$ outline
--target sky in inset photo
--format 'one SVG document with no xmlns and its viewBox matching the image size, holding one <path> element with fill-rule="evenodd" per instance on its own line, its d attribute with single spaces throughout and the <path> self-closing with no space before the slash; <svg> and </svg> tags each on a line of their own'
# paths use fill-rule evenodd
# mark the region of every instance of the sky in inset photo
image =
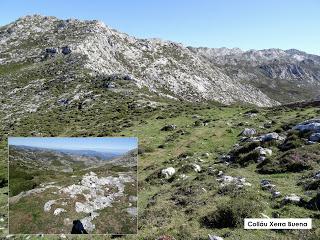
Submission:
<svg viewBox="0 0 320 240">
<path fill-rule="evenodd" d="M 45 148 L 56 149 L 79 150 L 91 150 L 96 151 L 107 152 L 124 153 L 138 147 L 138 139 L 133 137 L 9 137 L 8 141 L 10 145 L 20 145 L 32 147 Z"/>
</svg>

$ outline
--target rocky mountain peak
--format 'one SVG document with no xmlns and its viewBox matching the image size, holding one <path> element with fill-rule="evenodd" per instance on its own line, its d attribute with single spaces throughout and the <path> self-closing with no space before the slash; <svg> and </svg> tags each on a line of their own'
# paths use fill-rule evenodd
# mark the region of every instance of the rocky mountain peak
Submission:
<svg viewBox="0 0 320 240">
<path fill-rule="evenodd" d="M 212 100 L 228 104 L 237 102 L 254 104 L 260 106 L 269 106 L 302 98 L 294 95 L 282 101 L 282 97 L 272 93 L 277 90 L 278 83 L 266 84 L 273 89 L 266 89 L 257 83 L 269 79 L 300 79 L 307 79 L 298 83 L 301 85 L 312 85 L 313 90 L 315 85 L 319 84 L 320 74 L 317 68 L 308 69 L 311 63 L 317 63 L 318 56 L 305 54 L 299 51 L 274 49 L 244 51 L 238 48 L 198 48 L 186 47 L 178 43 L 156 39 L 139 39 L 113 29 L 96 20 L 81 20 L 73 19 L 61 20 L 57 18 L 37 15 L 24 17 L 0 28 L 0 63 L 5 64 L 27 64 L 29 68 L 37 69 L 41 65 L 54 63 L 56 60 L 66 67 L 72 63 L 82 66 L 82 71 L 91 76 L 98 76 L 118 74 L 128 76 L 140 90 L 145 87 L 150 91 L 160 96 L 194 102 Z M 60 71 L 58 69 L 56 77 L 63 79 L 69 79 L 67 71 L 63 76 L 59 76 Z M 297 83 L 289 83 L 293 89 L 300 88 Z M 84 74 L 77 72 L 78 76 Z M 70 92 L 75 91 L 69 88 Z M 297 65 L 301 63 L 305 66 Z"/>
</svg>

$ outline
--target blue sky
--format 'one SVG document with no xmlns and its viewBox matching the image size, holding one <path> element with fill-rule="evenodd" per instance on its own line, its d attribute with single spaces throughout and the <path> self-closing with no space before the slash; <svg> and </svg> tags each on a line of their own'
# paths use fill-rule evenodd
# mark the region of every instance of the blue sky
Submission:
<svg viewBox="0 0 320 240">
<path fill-rule="evenodd" d="M 126 152 L 133 149 L 138 147 L 138 139 L 129 137 L 111 137 L 113 138 L 91 137 L 76 138 L 68 137 L 8 137 L 9 145 L 22 145 L 34 147 L 49 148 L 56 149 L 89 150 L 93 150 L 109 152 L 110 151 L 120 153 Z"/>
<path fill-rule="evenodd" d="M 60 0 L 11 0 L 1 2 L 0 16 L 0 25 L 4 25 L 24 15 L 38 13 L 38 14 L 56 16 L 60 18 L 96 19 L 101 20 L 110 26 L 128 34 L 143 38 L 155 37 L 180 42 L 185 45 L 213 47 L 239 47 L 246 50 L 251 49 L 278 48 L 286 49 L 295 48 L 320 55 L 320 19 L 319 15 L 320 9 L 320 0 L 270 0 L 266 1 L 252 0 L 144 0 Z"/>
</svg>

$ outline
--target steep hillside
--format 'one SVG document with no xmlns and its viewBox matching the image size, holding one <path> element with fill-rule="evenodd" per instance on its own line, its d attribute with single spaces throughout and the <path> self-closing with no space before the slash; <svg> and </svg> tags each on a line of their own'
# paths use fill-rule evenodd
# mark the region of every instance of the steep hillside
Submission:
<svg viewBox="0 0 320 240">
<path fill-rule="evenodd" d="M 240 84 L 229 77 L 218 68 L 210 65 L 208 61 L 203 61 L 188 49 L 177 43 L 153 39 L 137 39 L 109 28 L 99 21 L 60 20 L 53 17 L 44 17 L 36 15 L 22 18 L 2 28 L 0 34 L 2 72 L 7 74 L 7 69 L 16 69 L 1 78 L 10 78 L 10 84 L 4 87 L 8 96 L 15 95 L 15 105 L 22 104 L 28 99 L 28 108 L 35 110 L 40 106 L 36 103 L 49 101 L 53 94 L 52 85 L 59 91 L 53 102 L 66 98 L 63 93 L 63 89 L 67 87 L 69 91 L 73 95 L 71 100 L 68 96 L 66 101 L 71 101 L 82 96 L 90 96 L 94 98 L 94 94 L 88 89 L 88 77 L 100 75 L 108 75 L 120 74 L 125 80 L 134 82 L 139 88 L 145 87 L 161 96 L 165 96 L 193 101 L 214 100 L 225 103 L 244 102 L 265 106 L 269 106 L 276 103 L 252 86 Z M 33 95 L 22 93 L 22 89 L 28 90 Z M 3 109 L 7 108 L 9 104 L 4 104 Z"/>
<path fill-rule="evenodd" d="M 136 159 L 138 152 L 137 148 L 126 153 L 120 157 L 114 159 L 110 161 L 110 164 L 120 165 L 129 166 L 137 166 L 137 161 Z"/>
</svg>

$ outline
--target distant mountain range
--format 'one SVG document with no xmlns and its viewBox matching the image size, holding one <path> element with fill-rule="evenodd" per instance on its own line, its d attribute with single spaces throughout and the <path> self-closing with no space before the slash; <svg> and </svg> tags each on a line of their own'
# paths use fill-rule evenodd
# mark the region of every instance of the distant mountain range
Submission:
<svg viewBox="0 0 320 240">
<path fill-rule="evenodd" d="M 58 149 L 54 149 L 57 151 L 68 154 L 75 155 L 91 157 L 95 157 L 99 158 L 103 160 L 110 160 L 114 158 L 122 155 L 122 154 L 111 152 L 107 152 L 88 150 L 76 150 Z"/>
<path fill-rule="evenodd" d="M 106 152 L 98 152 L 90 150 L 77 150 L 55 149 L 34 147 L 19 145 L 9 145 L 9 153 L 10 165 L 14 166 L 15 165 L 32 169 L 52 170 L 66 172 L 72 172 L 77 169 L 79 170 L 94 167 L 98 167 L 111 164 L 112 165 L 135 166 L 137 165 L 137 150 L 132 150 L 122 154 L 118 154 Z"/>
<path fill-rule="evenodd" d="M 90 157 L 94 157 L 103 160 L 110 160 L 117 157 L 121 156 L 122 154 L 117 153 L 113 152 L 101 151 L 88 150 L 84 149 L 82 150 L 64 149 L 44 148 L 38 147 L 34 147 L 22 145 L 14 145 L 14 146 L 22 149 L 26 149 L 36 151 L 53 151 L 58 153 L 62 153 L 70 155 L 81 156 Z"/>
<path fill-rule="evenodd" d="M 98 126 L 91 126 L 91 135 L 100 136 L 110 135 L 132 125 L 131 120 L 137 115 L 147 111 L 156 106 L 182 102 L 186 104 L 202 103 L 215 104 L 246 104 L 267 107 L 295 102 L 320 100 L 320 57 L 294 49 L 287 50 L 273 49 L 243 51 L 239 49 L 186 47 L 178 43 L 156 39 L 139 39 L 113 29 L 98 21 L 82 21 L 74 19 L 63 20 L 53 17 L 34 15 L 21 18 L 5 26 L 0 27 L 0 88 L 4 91 L 0 96 L 0 111 L 3 115 L 3 132 L 21 124 L 26 126 L 21 133 L 35 136 L 50 135 L 51 130 L 56 128 L 62 134 L 71 136 L 75 133 L 82 136 L 86 131 L 86 124 L 93 125 L 98 121 Z M 30 133 L 35 123 L 42 124 Z M 80 127 L 83 118 L 89 121 Z M 79 127 L 64 128 L 70 124 Z M 91 116 L 90 122 L 86 116 Z"/>
</svg>

